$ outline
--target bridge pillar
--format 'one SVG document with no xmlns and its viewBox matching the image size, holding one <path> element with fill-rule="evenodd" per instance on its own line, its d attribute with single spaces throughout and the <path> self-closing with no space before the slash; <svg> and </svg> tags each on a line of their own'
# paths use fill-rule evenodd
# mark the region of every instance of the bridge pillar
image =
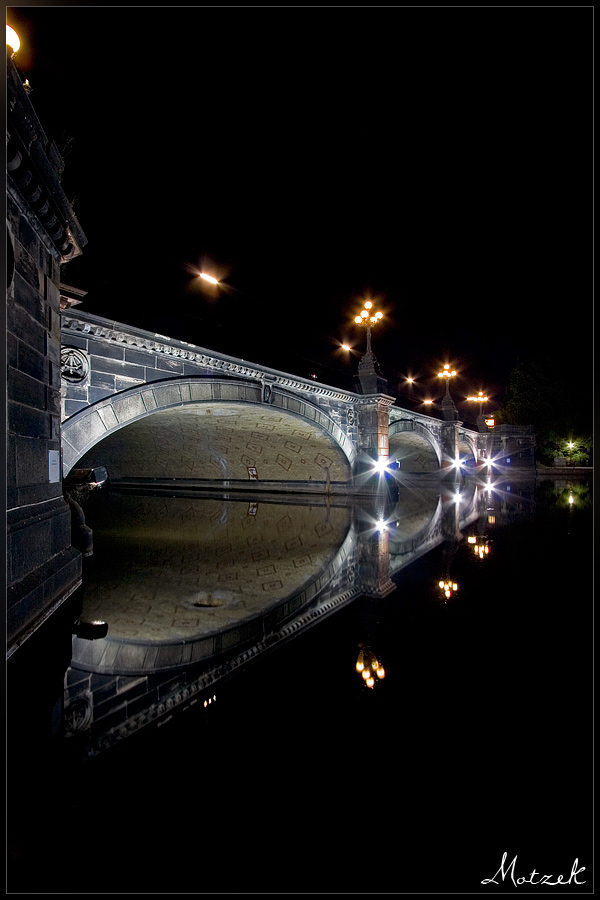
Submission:
<svg viewBox="0 0 600 900">
<path fill-rule="evenodd" d="M 441 440 L 442 458 L 441 465 L 442 469 L 453 470 L 457 467 L 460 458 L 459 443 L 459 428 L 462 423 L 457 421 L 445 421 L 441 428 Z"/>
<path fill-rule="evenodd" d="M 385 458 L 389 457 L 389 407 L 394 401 L 394 397 L 384 394 L 374 394 L 369 396 L 365 396 L 361 403 L 357 405 L 358 419 L 358 452 L 354 468 L 354 477 L 360 476 L 371 470 L 373 462 L 377 461 L 381 457 Z"/>
</svg>

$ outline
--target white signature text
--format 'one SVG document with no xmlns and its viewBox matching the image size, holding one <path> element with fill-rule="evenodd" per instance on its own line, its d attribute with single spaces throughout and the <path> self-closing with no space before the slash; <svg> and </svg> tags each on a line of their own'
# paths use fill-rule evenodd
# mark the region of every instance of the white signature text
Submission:
<svg viewBox="0 0 600 900">
<path fill-rule="evenodd" d="M 577 881 L 577 875 L 585 870 L 585 866 L 578 867 L 578 859 L 576 858 L 573 864 L 570 875 L 566 881 L 562 875 L 553 876 L 553 874 L 541 875 L 535 869 L 527 876 L 515 877 L 515 869 L 517 861 L 517 855 L 515 855 L 510 864 L 505 866 L 507 855 L 506 851 L 503 855 L 501 865 L 493 877 L 484 879 L 480 882 L 483 884 L 499 884 L 498 877 L 503 881 L 507 878 L 509 874 L 512 881 L 515 886 L 526 884 L 538 885 L 539 884 L 557 885 L 578 884 L 576 885 L 585 884 L 585 881 Z"/>
</svg>

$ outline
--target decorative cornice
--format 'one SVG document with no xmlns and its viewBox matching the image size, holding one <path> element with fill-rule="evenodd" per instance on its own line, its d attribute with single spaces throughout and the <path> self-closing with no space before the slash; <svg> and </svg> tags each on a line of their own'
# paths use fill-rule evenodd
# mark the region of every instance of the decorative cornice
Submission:
<svg viewBox="0 0 600 900">
<path fill-rule="evenodd" d="M 62 330 L 78 332 L 112 343 L 120 343 L 149 352 L 177 358 L 230 376 L 251 378 L 263 383 L 329 400 L 345 403 L 357 404 L 366 402 L 369 398 L 320 383 L 304 379 L 221 354 L 161 335 L 151 333 L 116 322 L 112 322 L 88 314 L 74 313 L 67 311 L 62 314 Z M 394 398 L 388 398 L 392 403 Z"/>
<path fill-rule="evenodd" d="M 7 188 L 21 197 L 31 211 L 37 224 L 63 263 L 80 254 L 87 241 L 59 182 L 63 164 L 54 144 L 48 141 L 12 59 L 7 54 L 7 130 L 6 134 Z"/>
</svg>

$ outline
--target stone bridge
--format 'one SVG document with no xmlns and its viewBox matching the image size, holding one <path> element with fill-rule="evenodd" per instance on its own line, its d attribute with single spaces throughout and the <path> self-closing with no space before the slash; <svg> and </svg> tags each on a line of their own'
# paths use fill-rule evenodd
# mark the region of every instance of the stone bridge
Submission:
<svg viewBox="0 0 600 900">
<path fill-rule="evenodd" d="M 357 394 L 86 313 L 69 310 L 62 313 L 61 385 L 62 453 L 63 477 L 74 467 L 105 465 L 113 482 L 171 480 L 249 485 L 283 489 L 325 489 L 335 492 L 373 483 L 374 464 L 384 459 L 397 474 L 447 473 L 460 462 L 474 466 L 485 453 L 487 436 L 463 427 L 459 421 L 444 421 L 395 406 L 393 397 L 383 393 Z"/>
</svg>

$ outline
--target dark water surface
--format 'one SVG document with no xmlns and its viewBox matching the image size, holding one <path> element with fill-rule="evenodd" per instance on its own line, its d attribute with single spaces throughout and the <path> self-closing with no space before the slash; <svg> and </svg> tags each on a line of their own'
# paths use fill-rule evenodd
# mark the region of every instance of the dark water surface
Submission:
<svg viewBox="0 0 600 900">
<path fill-rule="evenodd" d="M 529 493 L 509 484 L 452 545 L 444 541 L 391 577 L 396 589 L 379 599 L 362 595 L 283 645 L 249 663 L 215 689 L 213 703 L 190 706 L 160 727 L 149 727 L 89 760 L 68 752 L 39 760 L 40 795 L 51 797 L 50 814 L 32 800 L 30 839 L 9 875 L 9 893 L 426 893 L 593 892 L 592 877 L 592 482 L 538 481 Z M 508 864 L 516 854 L 515 877 L 570 876 L 575 859 L 584 869 L 565 888 L 510 883 L 481 885 L 498 872 L 505 852 Z M 385 677 L 369 689 L 354 667 L 361 642 L 372 648 L 385 667 Z M 473 534 L 487 537 L 490 552 L 481 560 L 466 539 Z M 459 589 L 444 603 L 437 583 L 447 576 Z M 96 557 L 106 546 L 98 524 L 94 536 Z"/>
</svg>

